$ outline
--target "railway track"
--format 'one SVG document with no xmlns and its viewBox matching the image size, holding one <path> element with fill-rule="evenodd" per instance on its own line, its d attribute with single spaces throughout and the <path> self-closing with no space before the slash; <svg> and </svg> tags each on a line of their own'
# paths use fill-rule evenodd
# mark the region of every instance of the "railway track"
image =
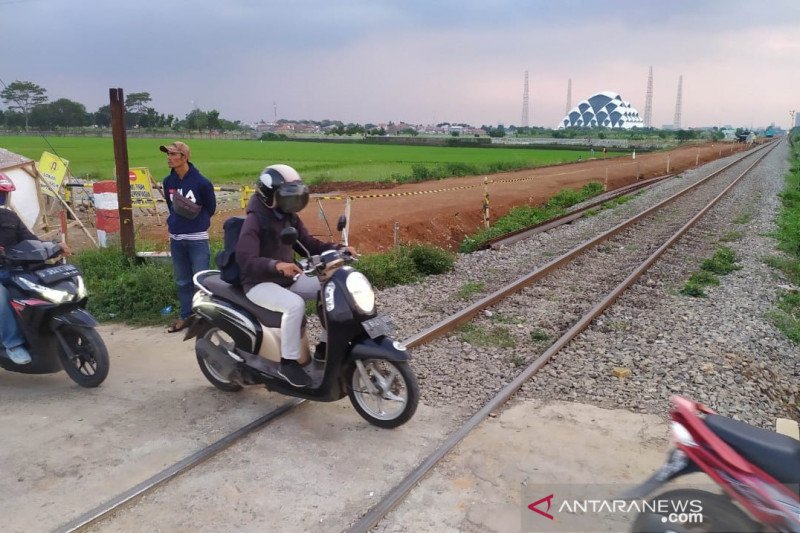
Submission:
<svg viewBox="0 0 800 533">
<path fill-rule="evenodd" d="M 611 259 L 616 264 L 626 263 L 624 279 L 616 281 L 612 290 L 607 292 L 548 348 L 529 364 L 433 453 L 352 527 L 353 531 L 366 531 L 386 515 L 421 478 L 489 413 L 497 409 L 556 353 L 598 316 L 668 248 L 749 171 L 772 148 L 768 148 L 756 155 L 742 158 L 654 206 L 558 257 L 453 315 L 407 338 L 404 342 L 410 346 L 422 346 L 453 330 L 479 313 L 560 269 L 610 239 L 623 237 L 629 242 L 639 242 L 642 254 L 634 254 L 637 258 Z M 248 425 L 166 469 L 135 487 L 113 498 L 61 527 L 58 531 L 79 531 L 104 520 L 138 498 L 213 456 L 245 436 L 264 427 L 303 402 L 299 400 L 292 400 Z M 695 214 L 680 224 L 673 224 L 646 244 L 634 235 L 623 235 L 647 218 L 655 215 L 690 193 L 700 196 L 693 208 Z M 744 159 L 748 159 L 748 168 L 735 177 L 728 176 L 730 168 Z M 591 285 L 598 281 L 587 274 L 586 281 Z M 663 215 L 670 219 L 678 218 L 677 214 Z M 727 183 L 719 184 L 726 177 Z"/>
</svg>

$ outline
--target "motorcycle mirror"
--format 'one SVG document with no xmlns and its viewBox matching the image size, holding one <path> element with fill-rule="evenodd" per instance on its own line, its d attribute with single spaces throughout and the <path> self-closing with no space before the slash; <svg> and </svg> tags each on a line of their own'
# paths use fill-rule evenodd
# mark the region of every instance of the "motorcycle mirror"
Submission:
<svg viewBox="0 0 800 533">
<path fill-rule="evenodd" d="M 344 230 L 347 224 L 347 219 L 345 215 L 340 215 L 337 222 L 337 231 L 342 232 L 340 231 Z"/>
<path fill-rule="evenodd" d="M 283 244 L 288 245 L 292 245 L 296 242 L 298 238 L 298 234 L 297 230 L 293 227 L 287 227 L 281 231 L 280 235 L 280 239 Z"/>
</svg>

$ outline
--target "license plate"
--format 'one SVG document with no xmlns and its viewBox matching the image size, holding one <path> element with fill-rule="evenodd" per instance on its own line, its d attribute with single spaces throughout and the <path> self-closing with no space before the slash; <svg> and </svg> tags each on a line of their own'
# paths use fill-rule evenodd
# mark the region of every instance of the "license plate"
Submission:
<svg viewBox="0 0 800 533">
<path fill-rule="evenodd" d="M 384 335 L 390 334 L 394 328 L 394 325 L 389 316 L 380 316 L 364 321 L 362 324 L 365 330 L 370 337 L 371 338 L 375 338 Z"/>
<path fill-rule="evenodd" d="M 66 264 L 42 269 L 36 271 L 37 276 L 45 283 L 50 283 L 72 277 L 80 274 L 78 268 L 70 264 Z"/>
</svg>

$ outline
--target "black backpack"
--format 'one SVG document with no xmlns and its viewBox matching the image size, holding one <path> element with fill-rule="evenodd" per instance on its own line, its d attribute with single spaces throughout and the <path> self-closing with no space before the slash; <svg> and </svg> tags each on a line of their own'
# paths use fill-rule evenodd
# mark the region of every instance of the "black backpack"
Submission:
<svg viewBox="0 0 800 533">
<path fill-rule="evenodd" d="M 234 216 L 227 219 L 223 224 L 224 238 L 224 248 L 216 255 L 215 259 L 217 266 L 221 272 L 220 277 L 223 281 L 235 286 L 241 286 L 240 273 L 240 268 L 235 256 L 235 249 L 243 225 L 246 217 L 242 216 Z"/>
</svg>

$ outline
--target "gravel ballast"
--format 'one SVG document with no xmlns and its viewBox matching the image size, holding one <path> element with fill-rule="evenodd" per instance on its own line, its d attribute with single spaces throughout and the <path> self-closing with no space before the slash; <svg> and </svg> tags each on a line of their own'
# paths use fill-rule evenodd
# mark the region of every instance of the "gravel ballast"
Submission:
<svg viewBox="0 0 800 533">
<path fill-rule="evenodd" d="M 766 317 L 784 280 L 763 261 L 766 256 L 776 255 L 774 239 L 770 237 L 788 165 L 788 148 L 783 142 L 738 184 L 608 310 L 554 358 L 518 393 L 524 396 L 573 401 L 666 415 L 671 394 L 680 394 L 696 399 L 723 414 L 763 427 L 774 427 L 775 416 L 798 418 L 800 364 L 797 349 Z M 459 331 L 412 350 L 412 366 L 417 373 L 423 402 L 432 405 L 467 405 L 477 410 L 568 328 L 584 311 L 586 293 L 627 275 L 628 266 L 601 262 L 605 246 L 629 250 L 631 257 L 649 253 L 649 245 L 640 240 L 626 241 L 623 234 L 555 273 L 492 308 Z M 377 295 L 380 310 L 391 315 L 398 326 L 397 338 L 404 339 L 516 278 L 680 190 L 734 159 L 725 158 L 657 185 L 624 204 L 498 250 L 459 255 L 454 271 L 415 284 L 383 290 Z M 684 296 L 679 291 L 686 281 L 721 245 L 734 249 L 740 269 L 720 278 L 720 285 L 707 288 L 705 298 Z M 651 216 L 643 225 L 659 226 L 668 221 L 670 214 Z M 477 290 L 467 295 L 466 286 Z"/>
</svg>

